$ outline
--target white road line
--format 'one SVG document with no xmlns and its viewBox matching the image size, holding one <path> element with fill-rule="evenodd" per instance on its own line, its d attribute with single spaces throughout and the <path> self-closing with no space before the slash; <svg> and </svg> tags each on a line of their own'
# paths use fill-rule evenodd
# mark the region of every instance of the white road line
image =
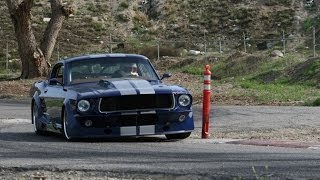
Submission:
<svg viewBox="0 0 320 180">
<path fill-rule="evenodd" d="M 0 123 L 5 124 L 18 124 L 31 123 L 31 119 L 0 119 Z"/>
<path fill-rule="evenodd" d="M 320 150 L 320 145 L 315 145 L 308 148 L 309 149 L 316 150 Z"/>
</svg>

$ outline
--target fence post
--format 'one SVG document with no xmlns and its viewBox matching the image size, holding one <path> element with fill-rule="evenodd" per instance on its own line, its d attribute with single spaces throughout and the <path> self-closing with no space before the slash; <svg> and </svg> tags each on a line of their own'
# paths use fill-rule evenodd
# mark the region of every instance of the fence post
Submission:
<svg viewBox="0 0 320 180">
<path fill-rule="evenodd" d="M 6 43 L 6 70 L 10 69 L 9 68 L 9 49 L 8 40 Z"/>
<path fill-rule="evenodd" d="M 282 34 L 283 48 L 283 55 L 287 54 L 286 53 L 286 47 L 285 34 L 284 30 L 283 29 Z"/>
<path fill-rule="evenodd" d="M 316 42 L 315 31 L 315 27 L 313 27 L 313 57 L 316 57 Z"/>
<path fill-rule="evenodd" d="M 158 38 L 157 45 L 157 59 L 159 62 L 160 58 L 160 41 Z"/>
<path fill-rule="evenodd" d="M 247 52 L 246 45 L 246 37 L 244 31 L 243 34 L 243 38 L 244 44 L 244 48 L 245 54 Z"/>
<path fill-rule="evenodd" d="M 206 35 L 206 30 L 204 30 L 204 52 L 206 53 L 207 52 L 207 48 Z"/>
<path fill-rule="evenodd" d="M 219 39 L 219 53 L 222 53 L 222 44 L 220 36 Z"/>
<path fill-rule="evenodd" d="M 110 48 L 110 53 L 112 53 L 112 36 L 110 32 L 109 39 L 109 48 L 110 46 L 109 50 Z"/>
</svg>

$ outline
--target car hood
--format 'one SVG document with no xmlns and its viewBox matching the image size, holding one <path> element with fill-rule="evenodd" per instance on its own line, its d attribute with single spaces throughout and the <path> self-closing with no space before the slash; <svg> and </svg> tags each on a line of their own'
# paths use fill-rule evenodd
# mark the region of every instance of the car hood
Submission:
<svg viewBox="0 0 320 180">
<path fill-rule="evenodd" d="M 106 80 L 101 80 L 97 83 L 86 83 L 69 86 L 67 89 L 77 93 L 78 98 L 93 98 L 111 96 L 133 95 L 144 94 L 161 94 L 184 93 L 188 93 L 187 90 L 179 86 L 170 86 L 162 83 L 158 81 L 153 81 L 151 82 L 146 80 L 140 79 L 110 79 Z"/>
</svg>

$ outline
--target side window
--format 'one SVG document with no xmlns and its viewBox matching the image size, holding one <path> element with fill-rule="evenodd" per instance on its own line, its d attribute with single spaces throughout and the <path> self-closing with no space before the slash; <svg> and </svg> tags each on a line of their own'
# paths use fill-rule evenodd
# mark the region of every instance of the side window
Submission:
<svg viewBox="0 0 320 180">
<path fill-rule="evenodd" d="M 58 70 L 57 78 L 61 78 L 62 81 L 63 79 L 63 68 L 64 70 L 63 66 L 60 66 L 60 68 Z"/>
<path fill-rule="evenodd" d="M 146 79 L 153 80 L 157 79 L 157 78 L 154 73 L 149 64 L 141 63 L 142 64 L 138 64 L 139 70 L 141 74 L 141 76 L 145 78 Z"/>
<path fill-rule="evenodd" d="M 63 83 L 63 78 L 64 66 L 61 64 L 56 65 L 53 69 L 50 77 L 50 79 L 54 78 L 58 80 L 59 82 Z"/>
</svg>

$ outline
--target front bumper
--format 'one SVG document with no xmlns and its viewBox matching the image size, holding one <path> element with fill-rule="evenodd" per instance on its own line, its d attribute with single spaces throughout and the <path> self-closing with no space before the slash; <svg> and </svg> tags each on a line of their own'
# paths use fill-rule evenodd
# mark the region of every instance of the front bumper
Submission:
<svg viewBox="0 0 320 180">
<path fill-rule="evenodd" d="M 191 110 L 189 111 L 181 111 L 183 112 L 174 111 L 143 112 L 119 113 L 102 114 L 94 115 L 82 115 L 76 114 L 72 116 L 68 116 L 68 133 L 70 137 L 74 138 L 97 137 L 110 137 L 133 136 L 156 135 L 171 134 L 187 132 L 190 132 L 194 130 L 193 114 Z M 92 125 L 88 127 L 84 124 L 88 120 L 92 122 Z M 183 121 L 180 120 L 184 117 Z"/>
</svg>

